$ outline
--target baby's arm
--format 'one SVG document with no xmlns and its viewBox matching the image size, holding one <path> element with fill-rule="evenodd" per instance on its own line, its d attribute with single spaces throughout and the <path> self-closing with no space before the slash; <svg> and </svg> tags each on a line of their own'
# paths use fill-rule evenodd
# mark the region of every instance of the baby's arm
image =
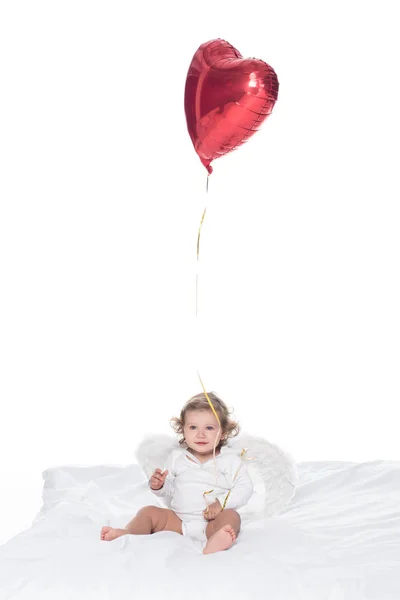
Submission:
<svg viewBox="0 0 400 600">
<path fill-rule="evenodd" d="M 237 457 L 237 460 L 234 460 L 232 464 L 231 481 L 233 479 L 237 470 L 240 465 L 240 469 L 234 481 L 230 491 L 227 493 L 217 495 L 216 498 L 224 509 L 229 509 L 227 508 L 236 509 L 242 507 L 249 501 L 253 493 L 253 483 L 245 465 L 241 458 Z"/>
<path fill-rule="evenodd" d="M 149 480 L 149 486 L 153 494 L 159 497 L 169 496 L 173 496 L 174 482 L 173 484 L 174 478 L 172 456 L 172 452 L 168 458 L 166 462 L 164 471 L 169 471 L 165 479 L 164 484 L 160 489 L 156 490 L 151 488 Z"/>
</svg>

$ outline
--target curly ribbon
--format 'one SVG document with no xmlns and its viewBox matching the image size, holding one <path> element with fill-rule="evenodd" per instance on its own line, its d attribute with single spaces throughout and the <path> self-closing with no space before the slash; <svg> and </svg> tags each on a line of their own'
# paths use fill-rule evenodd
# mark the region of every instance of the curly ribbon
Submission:
<svg viewBox="0 0 400 600">
<path fill-rule="evenodd" d="M 216 450 L 216 443 L 218 436 L 221 431 L 221 425 L 220 420 L 208 395 L 205 388 L 199 373 L 199 371 L 197 371 L 198 376 L 204 392 L 212 411 L 217 420 L 219 427 L 218 431 L 215 437 L 215 440 L 213 448 L 214 469 L 215 479 L 215 483 L 217 486 L 217 470 L 215 450 Z M 203 493 L 203 496 L 207 505 L 207 512 L 208 510 L 208 503 L 206 497 L 206 495 L 210 494 L 215 490 L 213 489 Z"/>
<path fill-rule="evenodd" d="M 217 471 L 215 449 L 216 451 L 216 441 L 221 430 L 221 424 L 217 413 L 208 395 L 198 370 L 197 373 L 206 398 L 215 417 L 218 423 L 219 427 L 215 440 L 213 451 L 215 482 L 217 486 Z M 198 313 L 198 268 L 200 248 L 200 242 L 201 230 L 206 212 L 207 208 L 205 206 L 202 216 L 199 227 L 197 241 L 197 262 L 196 285 L 196 318 Z M 206 496 L 212 493 L 214 489 L 202 493 L 207 506 L 206 513 L 208 512 L 209 508 L 208 502 Z M 230 489 L 222 504 L 222 510 L 224 510 L 231 491 Z M 233 484 L 241 468 L 242 464 L 241 463 L 235 474 L 232 483 Z M 207 176 L 206 192 L 208 195 L 209 174 Z M 243 449 L 240 456 L 242 458 L 247 450 L 248 449 Z"/>
<path fill-rule="evenodd" d="M 227 495 L 225 498 L 222 506 L 222 510 L 224 510 L 226 506 L 227 501 L 231 492 L 231 490 L 229 490 Z M 241 463 L 234 476 L 232 483 L 233 484 L 241 468 L 243 463 Z M 240 458 L 243 458 L 244 455 L 247 451 L 247 449 L 242 449 L 242 451 L 240 455 Z"/>
<path fill-rule="evenodd" d="M 200 243 L 201 228 L 203 223 L 207 207 L 205 207 L 203 213 L 200 224 L 198 232 L 197 245 L 197 266 L 198 267 L 199 259 Z M 198 310 L 198 268 L 197 268 L 196 278 L 196 316 L 197 318 Z M 210 402 L 211 406 L 213 405 Z M 207 185 L 207 189 L 208 191 L 208 187 Z"/>
<path fill-rule="evenodd" d="M 205 206 L 202 216 L 199 227 L 197 241 L 197 262 L 196 285 L 196 319 L 198 312 L 198 268 L 200 248 L 200 242 L 201 230 L 206 212 L 207 208 Z M 206 398 L 215 417 L 218 423 L 219 427 L 215 440 L 215 443 L 221 430 L 221 424 L 217 413 L 208 395 L 198 370 L 197 373 Z M 215 453 L 216 445 L 214 442 L 213 453 L 215 476 L 215 482 L 217 486 L 217 476 L 216 457 Z M 207 506 L 205 513 L 208 513 L 209 507 L 206 496 L 214 491 L 214 489 L 202 493 Z M 240 457 L 244 460 L 252 460 L 254 457 L 249 457 L 243 458 L 248 449 L 243 448 Z M 231 492 L 229 489 L 227 496 L 225 498 L 221 509 L 224 510 Z M 242 466 L 243 462 L 242 461 L 233 478 L 232 482 L 232 486 Z M 208 195 L 209 179 L 209 174 L 207 175 L 206 192 Z"/>
<path fill-rule="evenodd" d="M 216 451 L 216 441 L 221 430 L 221 425 L 220 420 L 216 411 L 208 395 L 200 375 L 199 371 L 197 369 L 197 373 L 202 387 L 207 400 L 214 415 L 218 423 L 219 428 L 216 436 L 214 445 L 213 450 L 214 468 L 215 476 L 215 482 L 217 485 L 217 471 L 215 449 Z M 202 215 L 198 231 L 197 242 L 197 261 L 196 284 L 196 319 L 198 314 L 198 271 L 200 248 L 200 242 L 201 230 L 206 212 L 207 207 L 205 207 Z M 214 491 L 213 489 L 202 493 L 207 506 L 208 511 L 208 504 L 207 500 L 206 495 L 210 494 Z M 208 173 L 206 183 L 206 194 L 208 194 L 209 182 L 209 175 Z"/>
<path fill-rule="evenodd" d="M 197 262 L 196 285 L 196 318 L 198 313 L 198 269 L 200 249 L 200 242 L 201 230 L 204 220 L 204 218 L 206 213 L 207 207 L 205 207 L 202 216 L 199 227 L 197 241 Z M 221 428 L 220 420 L 208 395 L 204 386 L 203 382 L 201 378 L 198 369 L 197 373 L 202 387 L 208 402 L 213 413 L 217 420 L 220 430 Z M 208 195 L 208 190 L 209 174 L 207 175 L 206 192 Z M 215 458 L 215 444 L 214 446 L 214 460 Z M 218 436 L 217 434 L 216 440 Z"/>
</svg>

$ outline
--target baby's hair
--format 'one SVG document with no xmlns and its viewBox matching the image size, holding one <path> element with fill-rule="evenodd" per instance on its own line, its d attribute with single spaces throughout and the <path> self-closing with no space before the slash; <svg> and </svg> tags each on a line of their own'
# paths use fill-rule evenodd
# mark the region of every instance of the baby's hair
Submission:
<svg viewBox="0 0 400 600">
<path fill-rule="evenodd" d="M 229 418 L 232 412 L 223 401 L 213 392 L 206 392 L 218 416 L 221 426 L 221 432 L 225 438 L 219 442 L 218 448 L 226 445 L 228 439 L 237 436 L 240 430 L 239 423 Z M 196 410 L 203 411 L 207 410 L 212 411 L 205 393 L 199 393 L 188 400 L 181 410 L 180 417 L 173 417 L 170 421 L 171 426 L 178 435 L 183 435 L 183 430 L 185 422 L 185 416 L 187 411 Z M 184 447 L 187 446 L 184 436 L 179 440 L 179 444 Z"/>
</svg>

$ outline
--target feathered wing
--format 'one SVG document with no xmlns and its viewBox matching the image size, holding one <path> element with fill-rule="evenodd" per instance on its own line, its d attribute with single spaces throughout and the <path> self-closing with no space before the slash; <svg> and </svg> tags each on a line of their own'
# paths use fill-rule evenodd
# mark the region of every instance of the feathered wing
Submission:
<svg viewBox="0 0 400 600">
<path fill-rule="evenodd" d="M 164 470 L 168 458 L 173 450 L 179 448 L 179 444 L 175 438 L 166 434 L 147 435 L 137 447 L 135 451 L 135 457 L 144 474 L 145 478 L 148 480 L 157 467 Z M 160 497 L 154 496 L 154 500 L 158 502 L 163 506 L 169 508 L 171 500 L 168 496 Z"/>
<path fill-rule="evenodd" d="M 239 511 L 244 518 L 249 520 L 266 516 L 270 517 L 280 513 L 293 497 L 298 479 L 297 467 L 293 458 L 277 446 L 262 438 L 243 433 L 240 437 L 228 441 L 228 447 L 236 451 L 240 455 L 243 449 L 247 449 L 242 458 L 252 479 L 254 487 L 254 494 L 248 505 Z M 135 457 L 143 472 L 147 481 L 156 468 L 164 469 L 171 452 L 180 447 L 175 437 L 164 434 L 147 435 L 135 450 Z M 167 496 L 161 497 L 154 496 L 154 500 L 159 502 L 163 506 L 170 508 L 171 499 Z"/>
<path fill-rule="evenodd" d="M 228 442 L 228 446 L 240 452 L 244 449 L 248 449 L 242 457 L 253 481 L 256 495 L 263 495 L 263 503 L 251 508 L 249 504 L 248 518 L 264 516 L 270 517 L 279 514 L 294 496 L 298 475 L 296 464 L 293 458 L 276 445 L 271 443 L 264 439 L 247 434 L 243 434 L 237 439 L 233 439 Z"/>
</svg>

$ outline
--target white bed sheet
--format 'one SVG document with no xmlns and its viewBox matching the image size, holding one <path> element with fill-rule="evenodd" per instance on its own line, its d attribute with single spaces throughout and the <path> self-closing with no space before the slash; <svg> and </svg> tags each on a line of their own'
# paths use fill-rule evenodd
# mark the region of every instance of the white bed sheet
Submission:
<svg viewBox="0 0 400 600">
<path fill-rule="evenodd" d="M 307 462 L 299 464 L 299 483 L 294 499 L 279 516 L 262 521 L 244 524 L 237 542 L 229 551 L 204 556 L 189 538 L 170 532 L 162 532 L 149 536 L 124 536 L 111 542 L 100 541 L 100 527 L 110 520 L 113 526 L 124 526 L 141 506 L 156 503 L 136 464 L 118 474 L 110 474 L 88 481 L 68 480 L 69 474 L 57 469 L 52 475 L 59 480 L 43 492 L 43 506 L 31 527 L 0 547 L 0 600 L 125 600 L 170 599 L 185 598 L 207 600 L 251 599 L 258 600 L 400 600 L 400 462 L 374 461 L 363 463 L 335 462 Z M 115 483 L 122 475 L 127 483 L 125 487 Z"/>
</svg>

